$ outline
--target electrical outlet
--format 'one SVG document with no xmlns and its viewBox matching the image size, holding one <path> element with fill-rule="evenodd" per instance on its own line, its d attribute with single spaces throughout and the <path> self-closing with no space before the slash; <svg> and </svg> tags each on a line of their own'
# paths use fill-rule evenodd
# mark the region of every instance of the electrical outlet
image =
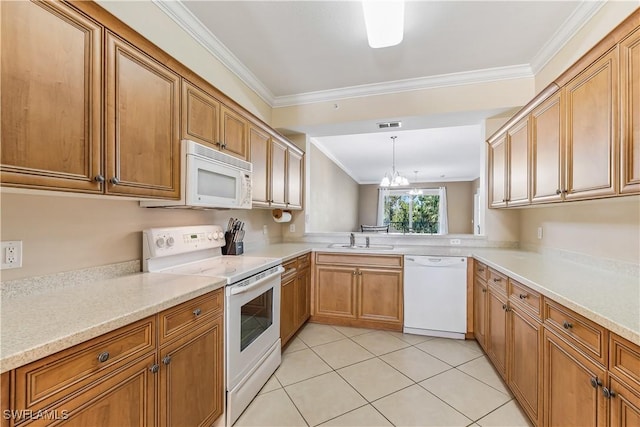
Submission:
<svg viewBox="0 0 640 427">
<path fill-rule="evenodd" d="M 461 244 L 461 240 L 459 239 L 451 239 L 450 242 L 451 245 L 459 245 Z"/>
<path fill-rule="evenodd" d="M 267 225 L 263 225 L 263 235 L 267 235 L 268 233 L 268 229 Z"/>
<path fill-rule="evenodd" d="M 290 224 L 289 227 L 289 231 L 290 233 L 294 233 L 296 229 L 295 224 Z"/>
<path fill-rule="evenodd" d="M 22 241 L 6 241 L 1 243 L 1 254 L 2 258 L 1 263 L 1 268 L 4 269 L 18 268 L 22 267 Z"/>
<path fill-rule="evenodd" d="M 542 227 L 538 227 L 537 230 L 537 237 L 538 239 L 542 239 L 543 237 L 543 229 Z"/>
</svg>

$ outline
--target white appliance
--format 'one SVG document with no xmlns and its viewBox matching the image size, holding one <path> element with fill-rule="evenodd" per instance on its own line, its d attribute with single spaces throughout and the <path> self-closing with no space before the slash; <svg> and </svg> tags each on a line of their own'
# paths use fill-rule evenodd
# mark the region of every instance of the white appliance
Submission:
<svg viewBox="0 0 640 427">
<path fill-rule="evenodd" d="M 414 334 L 453 338 L 464 339 L 467 327 L 466 322 L 466 303 L 467 287 L 466 283 L 467 267 L 467 259 L 463 257 L 447 257 L 415 256 L 407 255 L 404 259 L 404 332 Z"/>
<path fill-rule="evenodd" d="M 155 200 L 141 201 L 140 206 L 147 207 L 188 208 L 196 209 L 219 208 L 248 209 L 252 208 L 252 164 L 240 159 L 189 140 L 182 140 L 181 145 L 181 191 L 179 200 Z"/>
<path fill-rule="evenodd" d="M 223 229 L 216 225 L 148 229 L 143 232 L 143 271 L 225 278 L 227 283 L 225 291 L 225 351 L 226 413 L 227 425 L 233 424 L 281 363 L 280 320 L 280 299 L 282 266 L 280 258 L 272 258 L 241 256 L 222 256 L 220 248 L 225 245 Z"/>
</svg>

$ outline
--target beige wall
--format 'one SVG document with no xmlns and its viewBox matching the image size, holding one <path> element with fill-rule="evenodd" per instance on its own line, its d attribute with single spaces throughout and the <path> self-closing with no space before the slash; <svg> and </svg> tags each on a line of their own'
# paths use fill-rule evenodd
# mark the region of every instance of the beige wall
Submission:
<svg viewBox="0 0 640 427">
<path fill-rule="evenodd" d="M 448 219 L 449 223 L 449 234 L 471 234 L 473 231 L 472 227 L 473 211 L 473 193 L 472 182 L 451 182 L 421 183 L 415 184 L 419 187 L 426 188 L 436 188 L 441 186 L 445 186 L 447 190 Z M 375 225 L 377 220 L 378 198 L 378 185 L 372 184 L 370 185 L 360 185 L 360 194 L 358 206 L 358 226 L 361 224 L 368 224 Z"/>
<path fill-rule="evenodd" d="M 522 246 L 534 245 L 535 247 L 559 249 L 597 257 L 619 260 L 638 264 L 640 260 L 640 196 L 628 196 L 626 197 L 578 202 L 570 202 L 522 210 L 521 216 L 520 241 Z M 543 227 L 543 239 L 537 239 L 537 227 Z"/>
<path fill-rule="evenodd" d="M 271 122 L 271 107 L 266 103 L 251 89 L 247 86 L 219 60 L 197 42 L 177 24 L 171 19 L 150 0 L 123 1 L 105 0 L 97 0 L 98 4 L 146 38 L 206 80 L 222 92 L 267 123 Z"/>
<path fill-rule="evenodd" d="M 311 144 L 308 154 L 310 161 L 309 203 L 308 212 L 309 218 L 307 232 L 356 231 L 358 226 L 358 200 L 359 186 L 354 180 L 318 149 L 315 145 Z"/>
<path fill-rule="evenodd" d="M 210 224 L 218 224 L 225 227 L 229 217 L 233 216 L 247 222 L 246 247 L 262 245 L 269 239 L 276 241 L 281 240 L 281 226 L 273 221 L 269 210 L 218 210 L 202 211 L 140 208 L 137 201 L 132 201 L 52 195 L 8 194 L 3 192 L 0 196 L 0 231 L 2 240 L 23 240 L 23 268 L 2 271 L 2 280 L 8 280 L 104 265 L 125 261 L 142 259 L 141 230 L 151 227 Z M 263 235 L 263 224 L 268 226 L 268 235 Z"/>
<path fill-rule="evenodd" d="M 535 76 L 535 91 L 538 93 L 559 76 L 590 49 L 627 17 L 640 5 L 640 1 L 607 1 L 588 23 L 583 26 L 563 47 Z"/>
</svg>

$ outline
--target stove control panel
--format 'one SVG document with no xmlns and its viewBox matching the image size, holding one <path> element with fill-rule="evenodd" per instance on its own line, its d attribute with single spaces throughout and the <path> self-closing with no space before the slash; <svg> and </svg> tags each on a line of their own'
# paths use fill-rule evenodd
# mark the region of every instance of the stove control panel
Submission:
<svg viewBox="0 0 640 427">
<path fill-rule="evenodd" d="M 200 251 L 200 250 L 220 248 L 225 245 L 224 233 L 222 227 L 217 225 L 207 225 L 205 226 L 192 226 L 148 229 L 143 231 L 143 257 L 147 259 Z"/>
</svg>

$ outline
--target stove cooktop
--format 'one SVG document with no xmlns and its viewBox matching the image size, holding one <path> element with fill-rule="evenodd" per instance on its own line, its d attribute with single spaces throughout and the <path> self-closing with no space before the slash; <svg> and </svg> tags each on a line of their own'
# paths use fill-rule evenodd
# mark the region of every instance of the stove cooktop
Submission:
<svg viewBox="0 0 640 427">
<path fill-rule="evenodd" d="M 281 264 L 281 259 L 277 258 L 256 257 L 246 256 L 226 256 L 222 255 L 168 268 L 157 272 L 190 275 L 194 275 L 210 277 L 221 277 L 227 279 L 227 284 L 231 284 L 239 281 L 270 268 Z"/>
</svg>

